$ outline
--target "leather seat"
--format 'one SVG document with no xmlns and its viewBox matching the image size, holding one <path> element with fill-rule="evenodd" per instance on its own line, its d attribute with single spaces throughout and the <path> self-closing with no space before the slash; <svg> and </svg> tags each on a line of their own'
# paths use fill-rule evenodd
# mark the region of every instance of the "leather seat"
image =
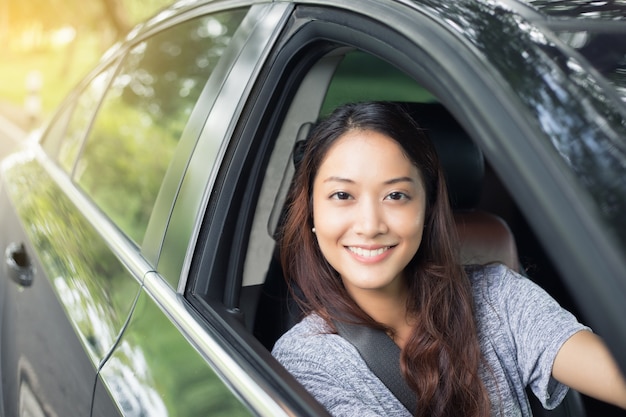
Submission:
<svg viewBox="0 0 626 417">
<path fill-rule="evenodd" d="M 493 262 L 501 263 L 516 271 L 521 271 L 515 241 L 512 233 L 506 222 L 499 217 L 487 212 L 479 210 L 472 211 L 458 211 L 454 213 L 454 217 L 461 244 L 461 260 L 463 264 L 485 264 Z"/>
<path fill-rule="evenodd" d="M 514 237 L 510 229 L 504 220 L 494 214 L 477 209 L 481 197 L 485 171 L 484 160 L 482 153 L 447 110 L 440 103 L 401 103 L 406 110 L 427 133 L 437 150 L 446 178 L 449 197 L 461 244 L 461 260 L 463 264 L 485 264 L 495 262 L 502 263 L 516 271 L 520 272 L 520 265 Z"/>
</svg>

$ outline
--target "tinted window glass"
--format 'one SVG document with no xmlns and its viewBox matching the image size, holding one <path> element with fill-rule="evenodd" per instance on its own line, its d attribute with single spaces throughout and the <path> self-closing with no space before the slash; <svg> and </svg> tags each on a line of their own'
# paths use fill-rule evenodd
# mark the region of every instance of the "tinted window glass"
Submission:
<svg viewBox="0 0 626 417">
<path fill-rule="evenodd" d="M 323 115 L 330 112 L 339 105 L 348 102 L 371 100 L 412 101 L 426 102 L 436 100 L 430 93 L 419 85 L 411 78 L 393 66 L 364 52 L 356 51 L 348 54 L 338 67 L 329 88 L 321 113 Z"/>
<path fill-rule="evenodd" d="M 49 156 L 55 159 L 58 157 L 59 152 L 59 148 L 64 137 L 71 115 L 72 115 L 73 105 L 69 105 L 60 109 L 52 121 L 48 126 L 47 129 L 42 138 L 42 147 Z"/>
<path fill-rule="evenodd" d="M 60 112 L 46 134 L 43 145 L 49 155 L 58 159 L 59 164 L 69 173 L 73 170 L 81 145 L 101 99 L 112 71 L 109 69 L 96 76 L 70 105 Z"/>
<path fill-rule="evenodd" d="M 76 169 L 76 181 L 134 242 L 141 242 L 162 181 L 183 129 L 203 87 L 236 29 L 245 15 L 245 9 L 195 19 L 169 29 L 135 46 L 124 60 L 103 102 Z"/>
</svg>

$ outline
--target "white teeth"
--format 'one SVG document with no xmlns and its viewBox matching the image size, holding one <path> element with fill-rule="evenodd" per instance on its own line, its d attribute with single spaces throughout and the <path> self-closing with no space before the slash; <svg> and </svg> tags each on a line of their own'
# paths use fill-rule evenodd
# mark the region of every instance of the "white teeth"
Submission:
<svg viewBox="0 0 626 417">
<path fill-rule="evenodd" d="M 377 249 L 373 250 L 369 250 L 357 247 L 348 247 L 349 250 L 357 255 L 361 257 L 374 257 L 380 255 L 389 249 L 389 247 L 384 247 Z"/>
</svg>

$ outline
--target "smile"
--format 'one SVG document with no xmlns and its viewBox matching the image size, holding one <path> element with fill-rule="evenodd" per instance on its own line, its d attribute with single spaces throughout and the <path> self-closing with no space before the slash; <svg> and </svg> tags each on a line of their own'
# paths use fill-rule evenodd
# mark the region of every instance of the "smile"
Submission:
<svg viewBox="0 0 626 417">
<path fill-rule="evenodd" d="M 358 247 L 347 247 L 348 250 L 360 257 L 369 258 L 370 258 L 382 255 L 385 252 L 391 248 L 392 247 L 388 246 L 372 250 L 365 249 Z"/>
</svg>

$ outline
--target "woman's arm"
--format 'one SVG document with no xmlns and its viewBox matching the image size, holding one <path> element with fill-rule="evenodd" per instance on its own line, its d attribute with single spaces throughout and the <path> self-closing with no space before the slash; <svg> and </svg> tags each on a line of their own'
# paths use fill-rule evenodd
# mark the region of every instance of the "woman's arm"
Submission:
<svg viewBox="0 0 626 417">
<path fill-rule="evenodd" d="M 552 372 L 553 377 L 560 382 L 584 394 L 626 409 L 626 382 L 610 352 L 600 337 L 589 331 L 579 331 L 566 341 L 559 351 L 555 359 Z"/>
</svg>

